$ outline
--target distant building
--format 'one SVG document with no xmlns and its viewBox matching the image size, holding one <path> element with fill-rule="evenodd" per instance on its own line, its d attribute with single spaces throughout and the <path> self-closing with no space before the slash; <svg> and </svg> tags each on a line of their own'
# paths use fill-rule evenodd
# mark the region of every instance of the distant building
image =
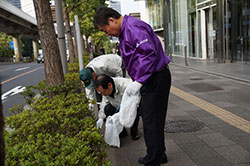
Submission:
<svg viewBox="0 0 250 166">
<path fill-rule="evenodd" d="M 21 9 L 21 4 L 20 0 L 8 0 L 6 1 L 13 5 L 20 9 Z"/>
<path fill-rule="evenodd" d="M 172 55 L 192 57 L 195 58 L 212 60 L 219 63 L 228 62 L 250 62 L 250 56 L 250 0 L 229 0 L 225 1 L 221 0 L 220 1 L 214 0 L 146 0 L 149 15 L 149 23 L 160 36 L 164 38 L 165 46 Z"/>
<path fill-rule="evenodd" d="M 21 9 L 26 13 L 35 18 L 36 18 L 35 10 L 33 0 L 21 0 Z"/>
</svg>

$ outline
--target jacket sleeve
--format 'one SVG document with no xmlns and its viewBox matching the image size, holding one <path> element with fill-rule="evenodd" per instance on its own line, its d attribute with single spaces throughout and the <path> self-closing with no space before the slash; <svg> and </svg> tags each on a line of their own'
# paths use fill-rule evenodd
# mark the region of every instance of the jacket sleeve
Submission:
<svg viewBox="0 0 250 166">
<path fill-rule="evenodd" d="M 104 112 L 104 110 L 105 106 L 109 103 L 106 97 L 104 96 L 103 95 L 102 101 L 100 107 L 100 109 L 98 115 L 99 120 L 101 118 L 102 119 L 106 118 L 106 116 Z"/>
<path fill-rule="evenodd" d="M 94 100 L 95 98 L 95 90 L 96 89 L 92 88 L 91 89 L 85 88 L 86 96 L 89 100 Z"/>
</svg>

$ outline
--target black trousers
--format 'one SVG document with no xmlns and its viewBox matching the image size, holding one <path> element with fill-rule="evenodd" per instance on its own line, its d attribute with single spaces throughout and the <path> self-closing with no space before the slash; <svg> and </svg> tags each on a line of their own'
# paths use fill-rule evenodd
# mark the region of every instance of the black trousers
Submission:
<svg viewBox="0 0 250 166">
<path fill-rule="evenodd" d="M 145 142 L 147 149 L 147 154 L 145 158 L 146 163 L 145 166 L 160 166 L 162 158 L 165 152 L 164 129 L 167 110 L 169 95 L 171 83 L 171 75 L 169 70 L 170 69 L 166 68 L 160 72 L 156 72 L 145 82 L 140 91 L 141 95 L 141 104 L 140 102 L 139 112 L 142 117 L 143 123 L 143 129 Z"/>
<path fill-rule="evenodd" d="M 137 114 L 136 118 L 134 122 L 134 123 L 130 129 L 130 133 L 132 137 L 137 135 L 138 131 L 139 115 Z M 104 108 L 104 112 L 106 116 L 106 117 L 111 116 L 115 113 L 116 109 L 113 105 L 109 104 L 107 104 Z M 125 131 L 124 130 L 126 130 L 125 128 L 124 128 L 123 133 L 124 132 L 127 132 Z"/>
</svg>

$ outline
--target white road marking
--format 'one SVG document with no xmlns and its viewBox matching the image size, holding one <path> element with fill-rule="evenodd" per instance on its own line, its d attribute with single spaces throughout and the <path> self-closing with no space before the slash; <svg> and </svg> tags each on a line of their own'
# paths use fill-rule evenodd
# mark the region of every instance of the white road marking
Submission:
<svg viewBox="0 0 250 166">
<path fill-rule="evenodd" d="M 16 87 L 8 91 L 1 96 L 2 101 L 3 101 L 9 97 L 7 96 L 12 96 L 24 91 L 25 87 L 19 86 Z"/>
<path fill-rule="evenodd" d="M 17 69 L 14 71 L 19 71 L 24 70 L 29 68 L 31 67 L 24 67 L 22 68 Z"/>
</svg>

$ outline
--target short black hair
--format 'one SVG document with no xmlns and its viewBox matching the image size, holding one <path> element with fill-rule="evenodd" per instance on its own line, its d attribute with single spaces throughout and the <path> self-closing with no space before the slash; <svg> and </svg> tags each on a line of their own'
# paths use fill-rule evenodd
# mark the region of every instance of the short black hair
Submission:
<svg viewBox="0 0 250 166">
<path fill-rule="evenodd" d="M 103 26 L 108 25 L 108 18 L 111 17 L 117 19 L 119 19 L 121 16 L 121 14 L 115 10 L 111 8 L 105 6 L 101 6 L 103 7 L 98 8 L 95 14 L 94 19 L 94 25 L 97 30 L 98 28 L 98 26 Z"/>
<path fill-rule="evenodd" d="M 101 74 L 100 76 L 99 74 L 94 82 L 94 84 L 95 88 L 99 88 L 97 87 L 102 86 L 103 89 L 107 89 L 108 88 L 108 84 L 110 83 L 114 86 L 112 87 L 115 87 L 114 82 L 114 80 L 109 76 L 105 74 Z"/>
</svg>

